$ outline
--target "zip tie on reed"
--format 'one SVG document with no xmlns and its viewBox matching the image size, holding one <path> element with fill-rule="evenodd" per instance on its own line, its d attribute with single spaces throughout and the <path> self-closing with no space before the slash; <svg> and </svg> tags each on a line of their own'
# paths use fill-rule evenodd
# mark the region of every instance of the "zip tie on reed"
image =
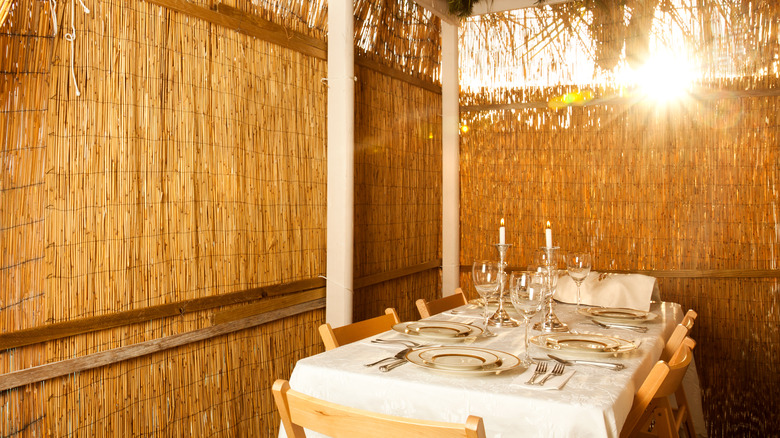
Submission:
<svg viewBox="0 0 780 438">
<path fill-rule="evenodd" d="M 74 59 L 75 43 L 75 0 L 71 0 L 71 32 L 64 35 L 64 39 L 70 42 L 70 71 L 76 94 L 77 97 L 81 95 L 75 75 Z M 85 14 L 89 14 L 90 10 L 85 5 L 82 0 L 78 0 Z"/>
</svg>

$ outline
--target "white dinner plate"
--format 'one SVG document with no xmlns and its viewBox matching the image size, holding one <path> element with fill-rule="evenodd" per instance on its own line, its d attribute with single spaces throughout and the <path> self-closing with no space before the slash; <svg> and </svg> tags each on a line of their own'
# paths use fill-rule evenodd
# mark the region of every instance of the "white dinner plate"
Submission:
<svg viewBox="0 0 780 438">
<path fill-rule="evenodd" d="M 469 347 L 453 348 L 455 347 L 433 347 L 410 351 L 405 358 L 412 364 L 428 369 L 450 373 L 469 376 L 496 374 L 509 370 L 514 369 L 521 365 L 520 359 L 511 354 L 502 351 Z M 479 359 L 469 359 L 470 364 L 465 367 L 451 366 L 454 362 L 450 360 L 446 365 L 443 363 L 433 363 L 423 358 L 428 357 L 432 357 L 443 352 L 454 356 L 459 354 L 464 356 L 479 357 L 485 359 L 495 357 L 497 359 L 490 364 L 485 364 L 478 366 L 474 366 Z"/>
<path fill-rule="evenodd" d="M 638 344 L 617 337 L 593 334 L 552 333 L 536 336 L 531 338 L 530 343 L 556 355 L 580 357 L 584 356 L 591 357 L 609 357 L 635 350 Z"/>
<path fill-rule="evenodd" d="M 444 321 L 416 321 L 414 322 L 405 322 L 394 325 L 392 330 L 411 336 L 417 336 L 429 339 L 454 341 L 467 339 L 471 339 L 482 334 L 483 330 L 479 327 L 463 323 Z"/>
<path fill-rule="evenodd" d="M 487 350 L 471 348 L 443 347 L 429 349 L 419 354 L 419 357 L 424 363 L 436 368 L 455 370 L 465 370 L 484 369 L 488 367 L 495 367 L 501 364 L 501 359 L 494 353 Z"/>
<path fill-rule="evenodd" d="M 579 309 L 579 313 L 599 321 L 607 323 L 611 322 L 634 323 L 642 323 L 651 321 L 659 316 L 653 313 L 639 310 L 624 308 L 593 307 Z"/>
</svg>

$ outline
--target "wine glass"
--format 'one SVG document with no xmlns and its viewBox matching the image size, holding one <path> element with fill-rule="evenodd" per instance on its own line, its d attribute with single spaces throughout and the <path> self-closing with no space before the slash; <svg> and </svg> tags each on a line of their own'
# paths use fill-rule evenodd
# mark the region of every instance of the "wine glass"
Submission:
<svg viewBox="0 0 780 438">
<path fill-rule="evenodd" d="M 488 303 L 490 299 L 495 297 L 498 292 L 500 284 L 499 273 L 500 270 L 497 262 L 489 261 L 474 261 L 472 269 L 472 275 L 475 288 L 484 301 L 484 324 L 485 328 L 483 336 L 488 337 L 496 336 L 496 334 L 490 331 L 488 324 L 489 315 Z"/>
<path fill-rule="evenodd" d="M 529 341 L 528 338 L 528 327 L 530 323 L 530 319 L 541 310 L 547 293 L 544 276 L 537 272 L 529 271 L 513 271 L 510 276 L 510 287 L 509 291 L 512 304 L 517 311 L 524 319 L 525 335 L 525 352 L 521 360 L 524 365 L 528 366 L 535 363 L 531 358 L 528 352 Z"/>
<path fill-rule="evenodd" d="M 589 253 L 573 252 L 567 255 L 566 260 L 566 264 L 568 273 L 577 286 L 577 309 L 579 310 L 581 306 L 581 299 L 580 288 L 582 283 L 589 275 L 591 268 L 591 257 Z"/>
</svg>

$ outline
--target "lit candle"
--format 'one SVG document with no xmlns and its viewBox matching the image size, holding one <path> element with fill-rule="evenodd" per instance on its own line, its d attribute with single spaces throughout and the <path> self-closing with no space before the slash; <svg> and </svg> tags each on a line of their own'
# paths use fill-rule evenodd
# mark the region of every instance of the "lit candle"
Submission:
<svg viewBox="0 0 780 438">
<path fill-rule="evenodd" d="M 505 235 L 504 218 L 501 218 L 499 232 L 499 244 L 505 244 Z"/>
<path fill-rule="evenodd" d="M 545 237 L 546 247 L 548 248 L 552 248 L 552 234 L 550 221 L 547 221 L 545 233 Z"/>
</svg>

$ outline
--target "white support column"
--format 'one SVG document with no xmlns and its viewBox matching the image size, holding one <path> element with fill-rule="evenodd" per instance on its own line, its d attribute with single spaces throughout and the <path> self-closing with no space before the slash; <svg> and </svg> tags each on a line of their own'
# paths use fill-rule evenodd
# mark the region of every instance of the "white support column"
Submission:
<svg viewBox="0 0 780 438">
<path fill-rule="evenodd" d="M 451 295 L 459 285 L 460 249 L 459 206 L 460 196 L 459 183 L 459 78 L 458 41 L 458 23 L 452 24 L 442 20 L 441 25 L 442 50 L 441 61 L 442 101 L 442 169 L 443 173 L 442 194 L 442 262 L 443 266 L 442 280 L 443 296 Z"/>
<path fill-rule="evenodd" d="M 354 178 L 354 25 L 353 0 L 333 0 L 328 3 L 328 57 L 327 158 L 328 163 L 327 214 L 327 245 L 326 320 L 335 327 L 352 323 L 353 274 L 353 264 Z"/>
</svg>

